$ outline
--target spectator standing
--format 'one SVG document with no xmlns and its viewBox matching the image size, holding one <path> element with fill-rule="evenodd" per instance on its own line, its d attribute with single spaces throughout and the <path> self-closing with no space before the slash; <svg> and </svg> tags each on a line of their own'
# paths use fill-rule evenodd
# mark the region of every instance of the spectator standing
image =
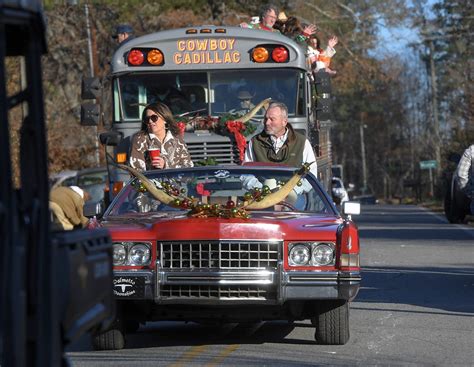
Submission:
<svg viewBox="0 0 474 367">
<path fill-rule="evenodd" d="M 133 28 L 128 24 L 121 24 L 116 27 L 116 28 L 115 32 L 112 37 L 112 38 L 116 39 L 118 44 L 121 45 L 126 42 L 134 38 L 133 33 Z"/>
<path fill-rule="evenodd" d="M 53 214 L 53 222 L 61 228 L 65 230 L 71 230 L 77 228 L 84 228 L 89 220 L 83 214 L 83 208 L 84 204 L 89 198 L 89 194 L 77 186 L 71 186 L 69 187 L 61 186 L 51 190 L 49 202 L 50 208 Z"/>
<path fill-rule="evenodd" d="M 474 215 L 474 144 L 465 150 L 459 162 L 457 167 L 456 174 L 458 178 L 459 187 L 466 195 L 470 200 L 470 209 L 471 215 Z"/>
<path fill-rule="evenodd" d="M 286 105 L 280 102 L 274 102 L 269 105 L 264 118 L 264 130 L 259 134 L 252 138 L 245 153 L 244 162 L 258 162 L 279 163 L 297 167 L 305 163 L 311 163 L 310 171 L 317 177 L 317 171 L 316 158 L 312 147 L 308 139 L 303 135 L 295 131 L 288 121 L 288 110 Z"/>
<path fill-rule="evenodd" d="M 156 102 L 146 106 L 142 114 L 142 123 L 141 130 L 133 136 L 131 144 L 130 161 L 129 161 L 131 167 L 142 171 L 149 169 L 157 169 L 174 168 L 193 167 L 193 163 L 177 124 L 173 117 L 171 110 L 164 103 Z M 152 159 L 149 154 L 149 149 L 159 149 L 159 156 Z"/>
<path fill-rule="evenodd" d="M 242 23 L 239 25 L 243 28 L 247 28 L 263 30 L 273 32 L 279 32 L 278 30 L 273 28 L 274 25 L 277 19 L 278 10 L 276 6 L 272 5 L 267 5 L 263 7 L 260 15 L 260 22 L 255 24 L 249 23 Z"/>
</svg>

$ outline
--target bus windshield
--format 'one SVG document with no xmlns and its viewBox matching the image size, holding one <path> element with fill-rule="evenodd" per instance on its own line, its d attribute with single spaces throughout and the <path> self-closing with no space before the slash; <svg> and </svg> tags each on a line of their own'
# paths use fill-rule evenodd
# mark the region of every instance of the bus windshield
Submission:
<svg viewBox="0 0 474 367">
<path fill-rule="evenodd" d="M 267 98 L 283 102 L 288 106 L 289 117 L 302 116 L 306 113 L 304 107 L 304 72 L 299 69 L 289 69 L 249 70 L 228 70 L 193 72 L 153 73 L 144 73 L 128 74 L 117 77 L 114 82 L 114 121 L 119 122 L 131 122 L 140 120 L 141 114 L 145 106 L 150 103 L 160 101 L 168 105 L 172 111 L 177 116 L 193 112 L 203 115 L 217 116 L 229 113 L 246 113 L 256 105 Z M 256 116 L 262 116 L 264 110 L 260 110 Z"/>
</svg>

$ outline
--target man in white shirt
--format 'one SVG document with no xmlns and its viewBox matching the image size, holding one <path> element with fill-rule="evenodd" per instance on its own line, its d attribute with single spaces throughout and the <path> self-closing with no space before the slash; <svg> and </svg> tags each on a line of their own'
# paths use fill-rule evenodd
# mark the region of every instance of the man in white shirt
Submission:
<svg viewBox="0 0 474 367">
<path fill-rule="evenodd" d="M 252 138 L 247 147 L 244 158 L 244 162 L 264 162 L 280 164 L 291 166 L 299 167 L 304 163 L 311 163 L 310 171 L 317 178 L 317 169 L 316 158 L 312 147 L 308 139 L 303 135 L 295 131 L 288 122 L 288 110 L 285 104 L 278 102 L 274 102 L 269 105 L 264 118 L 264 131 Z"/>
</svg>

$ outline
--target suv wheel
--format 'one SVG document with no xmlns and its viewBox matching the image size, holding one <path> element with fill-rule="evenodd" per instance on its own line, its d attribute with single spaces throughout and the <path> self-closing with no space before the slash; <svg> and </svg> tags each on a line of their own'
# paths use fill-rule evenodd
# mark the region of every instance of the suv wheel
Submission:
<svg viewBox="0 0 474 367">
<path fill-rule="evenodd" d="M 125 345 L 125 339 L 123 331 L 117 328 L 113 328 L 102 333 L 98 334 L 93 337 L 93 346 L 95 350 L 116 350 L 123 349 Z"/>
</svg>

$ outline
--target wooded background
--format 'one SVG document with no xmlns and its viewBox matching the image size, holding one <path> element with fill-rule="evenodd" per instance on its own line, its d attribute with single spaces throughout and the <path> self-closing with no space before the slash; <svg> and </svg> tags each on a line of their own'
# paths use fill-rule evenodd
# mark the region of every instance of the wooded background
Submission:
<svg viewBox="0 0 474 367">
<path fill-rule="evenodd" d="M 361 125 L 363 131 L 367 170 L 367 191 L 384 198 L 409 197 L 415 195 L 407 183 L 428 180 L 427 171 L 420 171 L 419 161 L 439 159 L 441 166 L 437 171 L 436 194 L 442 196 L 443 173 L 454 168 L 447 158 L 451 152 L 461 153 L 469 145 L 474 143 L 473 98 L 473 31 L 474 7 L 470 0 L 393 0 L 389 1 L 373 0 L 298 0 L 271 2 L 288 14 L 300 17 L 303 22 L 316 24 L 324 47 L 330 35 L 338 35 L 339 41 L 331 66 L 337 73 L 333 80 L 334 121 L 332 131 L 333 163 L 344 165 L 344 181 L 354 183 L 359 192 L 363 189 L 361 149 Z M 109 70 L 109 61 L 116 45 L 111 36 L 118 23 L 130 23 L 138 36 L 158 30 L 203 24 L 236 25 L 259 13 L 259 8 L 267 2 L 239 0 L 220 1 L 206 0 L 180 0 L 62 1 L 48 0 L 43 3 L 46 9 L 48 53 L 43 60 L 43 75 L 48 136 L 50 172 L 95 166 L 94 151 L 97 138 L 94 128 L 79 126 L 81 77 L 90 75 L 86 26 L 85 3 L 88 8 L 94 59 L 94 75 L 105 77 Z M 414 42 L 404 45 L 397 40 L 397 32 L 382 45 L 380 39 L 381 30 L 388 27 L 405 27 L 416 36 Z M 11 84 L 10 94 L 21 75 L 18 60 L 10 59 L 7 64 L 7 77 Z M 12 145 L 14 152 L 18 144 L 18 135 L 12 133 Z M 22 113 L 18 107 L 10 113 L 16 116 Z M 18 163 L 13 154 L 13 166 Z"/>
</svg>

